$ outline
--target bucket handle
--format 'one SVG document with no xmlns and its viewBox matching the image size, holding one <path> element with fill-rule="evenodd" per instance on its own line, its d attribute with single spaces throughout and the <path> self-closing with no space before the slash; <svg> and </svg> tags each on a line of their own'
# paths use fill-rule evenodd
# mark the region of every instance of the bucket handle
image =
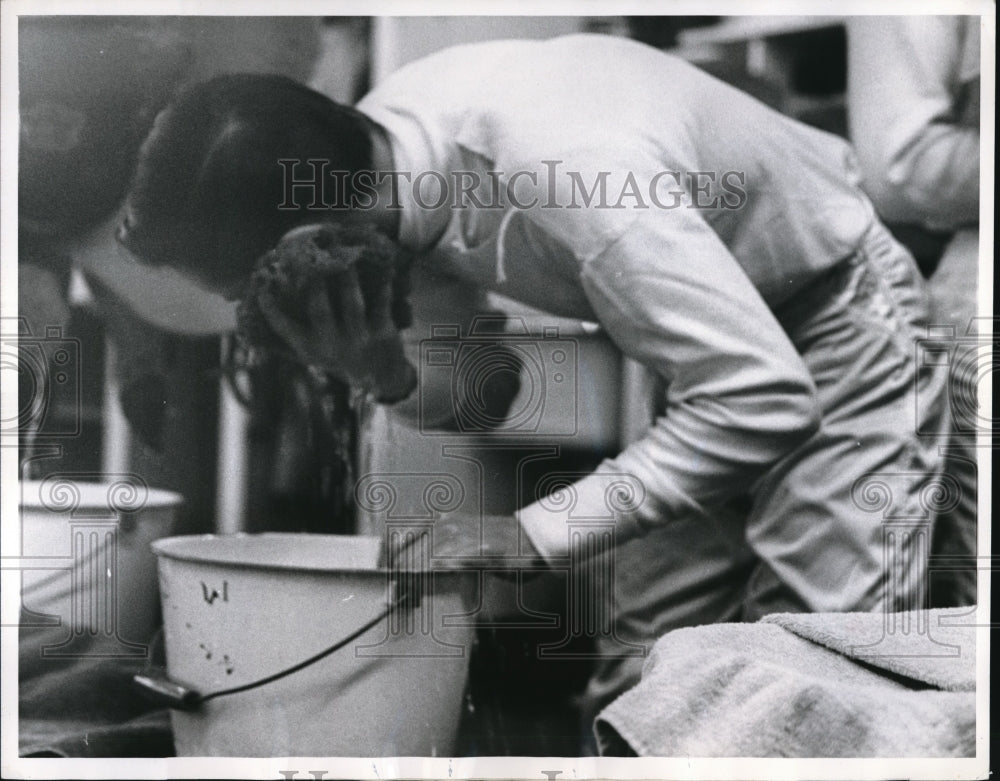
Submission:
<svg viewBox="0 0 1000 781">
<path fill-rule="evenodd" d="M 379 614 L 349 635 L 316 654 L 281 671 L 249 683 L 204 694 L 171 679 L 163 667 L 152 667 L 133 676 L 133 684 L 143 696 L 158 704 L 176 710 L 193 711 L 198 709 L 202 703 L 220 697 L 255 689 L 290 675 L 314 664 L 344 647 L 387 618 L 392 611 L 404 604 L 412 601 L 409 590 L 397 588 L 396 595 Z"/>
</svg>

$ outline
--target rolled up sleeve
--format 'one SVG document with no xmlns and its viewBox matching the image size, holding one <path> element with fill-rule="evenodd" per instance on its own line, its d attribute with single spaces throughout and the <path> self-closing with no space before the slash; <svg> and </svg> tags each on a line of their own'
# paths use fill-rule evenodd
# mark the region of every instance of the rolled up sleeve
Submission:
<svg viewBox="0 0 1000 781">
<path fill-rule="evenodd" d="M 645 212 L 608 248 L 584 264 L 580 281 L 601 324 L 624 353 L 655 369 L 668 383 L 666 412 L 643 437 L 575 485 L 576 508 L 604 509 L 607 492 L 623 474 L 641 482 L 644 499 L 619 517 L 617 532 L 619 540 L 641 534 L 644 528 L 693 511 L 700 511 L 747 491 L 766 470 L 810 437 L 820 424 L 813 380 L 793 345 L 736 259 L 697 211 L 682 210 Z M 568 544 L 567 518 L 540 501 L 522 509 L 519 516 L 526 533 L 545 558 L 565 556 Z"/>
</svg>

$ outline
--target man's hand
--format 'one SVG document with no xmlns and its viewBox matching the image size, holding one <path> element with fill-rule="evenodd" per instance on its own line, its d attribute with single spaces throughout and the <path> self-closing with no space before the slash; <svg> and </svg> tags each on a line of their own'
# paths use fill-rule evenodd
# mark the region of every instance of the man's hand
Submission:
<svg viewBox="0 0 1000 781">
<path fill-rule="evenodd" d="M 356 269 L 348 268 L 338 274 L 336 280 L 325 286 L 317 286 L 311 290 L 305 303 L 302 323 L 285 314 L 271 295 L 262 291 L 258 299 L 259 306 L 271 327 L 288 345 L 302 363 L 318 368 L 353 387 L 373 391 L 378 401 L 390 404 L 408 397 L 417 384 L 416 370 L 404 357 L 402 341 L 391 315 L 391 290 L 388 285 L 366 308 Z"/>
<path fill-rule="evenodd" d="M 448 569 L 477 570 L 485 568 L 502 570 L 541 569 L 545 562 L 526 535 L 520 528 L 515 516 L 477 516 L 456 513 L 442 516 L 435 522 L 432 532 L 431 568 L 435 570 Z M 408 558 L 400 549 L 390 549 L 387 556 L 391 567 L 409 568 Z"/>
</svg>

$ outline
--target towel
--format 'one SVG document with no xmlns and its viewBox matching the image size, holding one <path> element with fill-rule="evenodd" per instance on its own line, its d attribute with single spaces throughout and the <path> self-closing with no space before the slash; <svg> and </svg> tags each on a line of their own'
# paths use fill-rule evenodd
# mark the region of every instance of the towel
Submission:
<svg viewBox="0 0 1000 781">
<path fill-rule="evenodd" d="M 779 625 L 799 636 L 856 660 L 895 674 L 948 691 L 975 691 L 975 608 L 964 607 L 899 613 L 777 614 L 765 617 L 762 621 Z"/>
<path fill-rule="evenodd" d="M 769 616 L 755 624 L 720 624 L 674 630 L 658 640 L 645 664 L 641 682 L 606 707 L 595 720 L 594 731 L 603 755 L 730 757 L 942 757 L 975 755 L 975 640 L 968 607 L 892 614 L 782 614 Z"/>
</svg>

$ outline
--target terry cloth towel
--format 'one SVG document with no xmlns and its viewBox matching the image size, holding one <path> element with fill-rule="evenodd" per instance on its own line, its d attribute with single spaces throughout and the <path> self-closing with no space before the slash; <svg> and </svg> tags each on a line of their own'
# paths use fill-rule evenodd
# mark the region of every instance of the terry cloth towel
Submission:
<svg viewBox="0 0 1000 781">
<path fill-rule="evenodd" d="M 721 624 L 674 630 L 658 640 L 645 664 L 641 682 L 606 707 L 596 718 L 594 729 L 602 755 L 726 757 L 938 757 L 975 755 L 975 629 L 972 608 L 957 608 L 903 613 L 783 614 L 769 616 L 755 624 Z"/>
</svg>

